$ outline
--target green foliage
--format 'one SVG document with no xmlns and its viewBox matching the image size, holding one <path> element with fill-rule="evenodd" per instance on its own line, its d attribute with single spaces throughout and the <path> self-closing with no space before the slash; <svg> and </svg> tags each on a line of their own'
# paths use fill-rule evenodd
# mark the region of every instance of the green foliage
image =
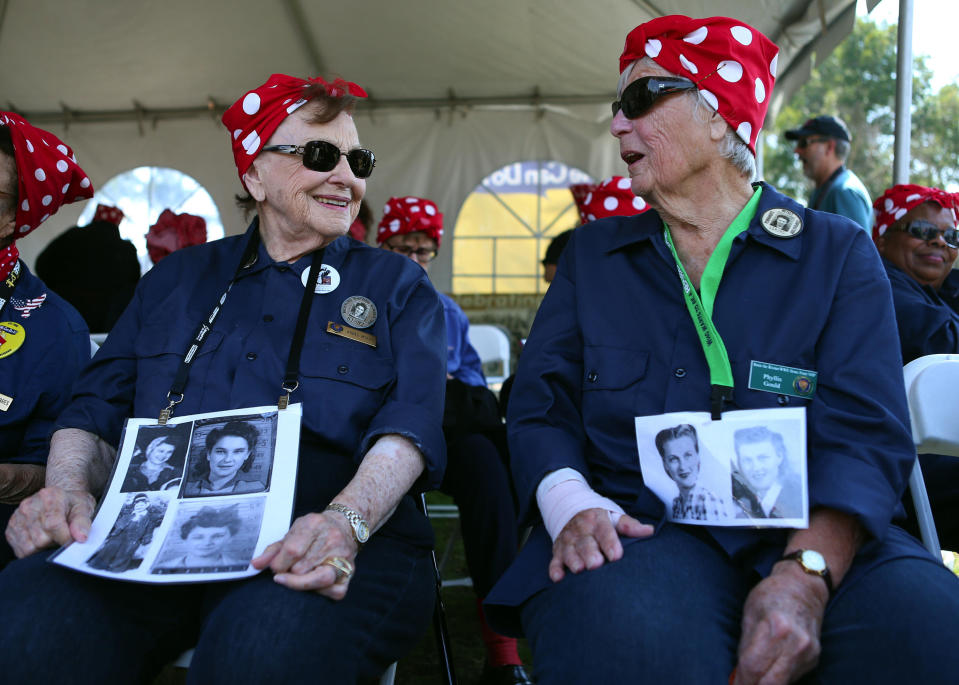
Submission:
<svg viewBox="0 0 959 685">
<path fill-rule="evenodd" d="M 806 119 L 822 114 L 837 115 L 846 122 L 852 134 L 851 150 L 847 164 L 862 180 L 873 198 L 893 184 L 897 32 L 896 25 L 877 24 L 868 18 L 858 18 L 853 33 L 812 70 L 812 75 L 780 112 L 766 134 L 764 145 L 765 179 L 785 193 L 801 199 L 808 198 L 812 183 L 804 178 L 793 151 L 793 144 L 781 135 L 785 130 L 800 126 Z M 935 94 L 930 89 L 931 72 L 923 55 L 913 59 L 913 122 L 910 182 L 941 187 L 959 182 L 959 87 L 950 84 Z"/>
</svg>

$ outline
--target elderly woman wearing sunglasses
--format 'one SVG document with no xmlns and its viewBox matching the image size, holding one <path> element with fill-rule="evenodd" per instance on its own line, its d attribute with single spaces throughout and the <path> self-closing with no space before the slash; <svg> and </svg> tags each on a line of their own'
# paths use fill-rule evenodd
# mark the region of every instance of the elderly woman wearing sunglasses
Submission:
<svg viewBox="0 0 959 685">
<path fill-rule="evenodd" d="M 763 183 L 752 184 L 755 145 L 774 83 L 778 50 L 762 33 L 734 19 L 666 16 L 639 26 L 628 35 L 620 63 L 621 79 L 611 127 L 636 192 L 655 210 L 632 218 L 610 217 L 576 229 L 541 306 L 519 365 L 508 413 L 510 448 L 522 519 L 535 525 L 528 543 L 486 600 L 493 626 L 527 633 L 533 653 L 536 682 L 580 682 L 787 683 L 809 674 L 821 682 L 945 681 L 958 664 L 951 636 L 959 621 L 959 582 L 913 538 L 890 523 L 914 458 L 889 289 L 875 250 L 861 230 L 845 218 L 807 209 Z M 739 409 L 761 410 L 770 422 L 803 415 L 808 474 L 808 527 L 799 529 L 673 524 L 665 501 L 643 480 L 636 424 L 690 415 L 719 434 Z M 773 390 L 756 381 L 770 364 L 794 380 Z M 733 460 L 732 440 L 709 445 L 718 460 Z"/>
<path fill-rule="evenodd" d="M 445 465 L 442 419 L 446 353 L 443 309 L 423 270 L 401 256 L 346 238 L 374 167 L 374 155 L 361 147 L 351 112 L 363 89 L 344 81 L 305 80 L 277 74 L 239 99 L 224 115 L 240 179 L 248 194 L 240 200 L 257 213 L 245 234 L 169 254 L 142 280 L 131 303 L 81 380 L 54 436 L 46 489 L 20 506 L 7 535 L 21 559 L 0 576 L 0 642 L 5 678 L 13 682 L 139 682 L 195 642 L 190 678 L 193 682 L 355 682 L 373 679 L 411 647 L 428 622 L 434 594 L 430 553 L 433 533 L 408 492 L 419 478 L 419 486 L 438 485 Z M 96 499 L 108 476 L 125 417 L 157 416 L 168 404 L 168 390 L 180 415 L 276 403 L 284 391 L 303 405 L 294 518 L 288 533 L 252 562 L 265 572 L 246 581 L 174 587 L 139 586 L 80 575 L 45 563 L 43 548 L 86 538 Z M 185 386 L 176 395 L 171 389 L 187 355 L 193 359 Z M 70 644 L 70 659 L 61 658 L 64 644 Z"/>
</svg>

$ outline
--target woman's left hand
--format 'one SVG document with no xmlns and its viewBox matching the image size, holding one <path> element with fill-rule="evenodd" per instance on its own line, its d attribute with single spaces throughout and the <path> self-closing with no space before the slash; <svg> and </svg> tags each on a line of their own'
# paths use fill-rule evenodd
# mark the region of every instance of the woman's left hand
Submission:
<svg viewBox="0 0 959 685">
<path fill-rule="evenodd" d="M 738 651 L 738 662 L 735 672 L 734 685 L 770 685 L 793 682 L 816 666 L 820 652 L 820 633 L 825 607 L 829 597 L 827 586 L 820 578 L 804 573 L 794 561 L 776 564 L 772 574 L 754 587 L 745 603 L 742 622 L 742 634 Z"/>
<path fill-rule="evenodd" d="M 346 561 L 347 568 L 354 568 L 358 547 L 349 524 L 345 517 L 335 512 L 310 513 L 297 519 L 283 539 L 268 546 L 262 555 L 252 560 L 253 566 L 258 569 L 269 567 L 274 573 L 274 581 L 293 590 L 313 591 L 335 600 L 341 600 L 346 594 L 351 576 L 326 561 L 338 557 Z"/>
</svg>

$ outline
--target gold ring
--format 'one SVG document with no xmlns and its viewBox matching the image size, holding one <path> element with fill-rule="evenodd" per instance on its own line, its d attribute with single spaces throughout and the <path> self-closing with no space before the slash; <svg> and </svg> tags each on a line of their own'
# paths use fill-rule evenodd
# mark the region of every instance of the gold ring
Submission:
<svg viewBox="0 0 959 685">
<path fill-rule="evenodd" d="M 355 569 L 353 565 L 348 559 L 337 556 L 330 557 L 321 562 L 321 565 L 329 565 L 335 569 L 337 577 L 337 582 L 342 579 L 351 577 L 353 574 Z"/>
</svg>

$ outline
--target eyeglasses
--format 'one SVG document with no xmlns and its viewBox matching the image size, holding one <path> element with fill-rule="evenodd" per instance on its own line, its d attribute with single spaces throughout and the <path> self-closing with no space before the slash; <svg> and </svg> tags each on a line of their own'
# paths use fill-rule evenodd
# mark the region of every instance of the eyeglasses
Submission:
<svg viewBox="0 0 959 685">
<path fill-rule="evenodd" d="M 375 165 L 375 156 L 371 150 L 358 148 L 343 152 L 333 143 L 321 140 L 308 141 L 304 146 L 288 145 L 275 145 L 263 147 L 261 151 L 300 155 L 303 159 L 303 165 L 308 169 L 320 172 L 327 172 L 333 170 L 338 163 L 341 156 L 345 155 L 350 169 L 356 178 L 369 178 Z"/>
<path fill-rule="evenodd" d="M 639 78 L 628 85 L 623 91 L 619 99 L 611 104 L 613 117 L 621 110 L 627 119 L 636 119 L 644 114 L 662 97 L 672 94 L 697 89 L 696 83 L 681 77 L 656 77 L 651 76 Z"/>
<path fill-rule="evenodd" d="M 801 138 L 796 142 L 795 147 L 799 149 L 804 149 L 812 144 L 823 142 L 827 142 L 830 138 L 818 137 L 804 137 L 806 138 Z"/>
<path fill-rule="evenodd" d="M 900 231 L 905 232 L 918 239 L 929 242 L 936 239 L 941 234 L 944 243 L 951 248 L 959 248 L 959 230 L 955 229 L 942 229 L 930 222 L 921 220 L 916 220 L 904 225 L 895 226 L 890 230 Z"/>
<path fill-rule="evenodd" d="M 405 256 L 414 258 L 417 261 L 432 261 L 437 255 L 437 250 L 432 248 L 423 247 L 419 248 L 413 248 L 407 245 L 392 245 L 384 242 L 384 246 L 392 251 L 396 252 Z"/>
</svg>

